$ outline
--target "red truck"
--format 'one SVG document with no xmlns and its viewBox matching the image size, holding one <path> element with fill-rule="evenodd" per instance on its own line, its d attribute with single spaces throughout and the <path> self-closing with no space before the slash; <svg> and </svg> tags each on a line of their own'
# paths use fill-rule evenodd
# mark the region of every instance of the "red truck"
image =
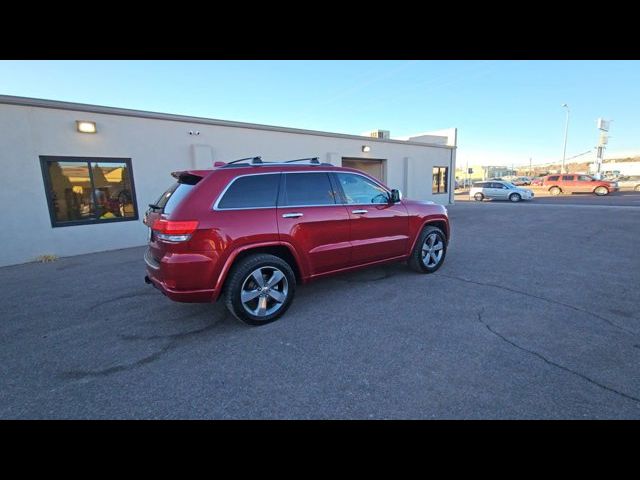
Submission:
<svg viewBox="0 0 640 480">
<path fill-rule="evenodd" d="M 338 167 L 312 159 L 276 163 L 264 162 L 258 157 L 222 164 L 215 169 L 174 172 L 175 182 L 145 214 L 144 223 L 150 227 L 148 249 L 145 254 L 146 272 L 145 280 L 173 300 L 183 302 L 214 302 L 222 295 L 227 307 L 236 318 L 250 325 L 262 325 L 278 319 L 291 304 L 297 283 L 305 283 L 321 277 L 372 265 L 395 261 L 407 261 L 411 268 L 422 273 L 434 273 L 444 261 L 450 236 L 449 220 L 446 208 L 438 203 L 404 200 L 399 190 L 390 189 L 376 179 L 358 170 Z"/>
</svg>

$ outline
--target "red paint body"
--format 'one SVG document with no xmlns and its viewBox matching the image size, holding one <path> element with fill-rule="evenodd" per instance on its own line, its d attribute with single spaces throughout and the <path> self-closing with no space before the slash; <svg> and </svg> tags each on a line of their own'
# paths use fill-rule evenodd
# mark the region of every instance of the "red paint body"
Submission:
<svg viewBox="0 0 640 480">
<path fill-rule="evenodd" d="M 593 179 L 591 176 L 583 174 L 566 174 L 562 175 L 558 174 L 549 175 L 542 178 L 542 185 L 549 189 L 555 186 L 559 188 L 566 193 L 593 193 L 597 187 L 603 187 L 607 188 L 609 192 L 613 192 L 618 191 L 618 188 L 614 182 Z M 558 177 L 557 180 L 550 180 L 550 177 Z M 581 178 L 588 178 L 591 180 L 581 180 Z M 567 179 L 563 179 L 563 177 L 567 177 Z"/>
<path fill-rule="evenodd" d="M 251 251 L 269 248 L 288 253 L 299 280 L 304 283 L 319 277 L 384 262 L 406 260 L 413 248 L 419 234 L 425 224 L 433 224 L 443 230 L 448 242 L 450 235 L 449 221 L 446 209 L 438 204 L 406 200 L 387 204 L 284 207 L 232 210 L 214 210 L 213 206 L 228 184 L 237 176 L 276 172 L 348 172 L 360 174 L 383 186 L 380 182 L 358 170 L 332 166 L 256 166 L 182 172 L 202 178 L 169 215 L 148 211 L 144 222 L 150 226 L 160 219 L 185 222 L 198 221 L 197 229 L 187 241 L 171 243 L 152 237 L 145 258 L 147 262 L 147 276 L 152 283 L 171 299 L 183 302 L 213 302 L 219 297 L 228 273 L 237 257 Z M 304 213 L 300 218 L 282 218 L 285 213 Z M 352 214 L 358 208 L 367 209 L 367 214 Z"/>
</svg>

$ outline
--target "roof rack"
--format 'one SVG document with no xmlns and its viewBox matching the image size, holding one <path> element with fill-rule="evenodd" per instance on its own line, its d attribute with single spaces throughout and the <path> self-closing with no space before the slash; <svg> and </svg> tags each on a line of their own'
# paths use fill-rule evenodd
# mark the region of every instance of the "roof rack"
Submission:
<svg viewBox="0 0 640 480">
<path fill-rule="evenodd" d="M 226 163 L 226 165 L 229 165 L 249 160 L 251 164 L 263 164 L 262 160 L 260 156 L 256 156 L 252 157 L 249 157 L 243 158 L 229 162 Z"/>
<path fill-rule="evenodd" d="M 313 157 L 311 158 L 305 158 L 290 160 L 283 162 L 286 163 L 291 163 L 307 161 L 311 164 L 317 165 L 321 164 L 318 157 Z"/>
<path fill-rule="evenodd" d="M 303 158 L 285 161 L 269 162 L 263 162 L 260 156 L 250 157 L 240 159 L 220 165 L 220 168 L 251 167 L 249 166 L 270 166 L 287 165 L 292 163 L 303 162 L 307 165 L 320 166 L 333 166 L 333 164 L 329 163 L 320 162 L 318 157 Z"/>
</svg>

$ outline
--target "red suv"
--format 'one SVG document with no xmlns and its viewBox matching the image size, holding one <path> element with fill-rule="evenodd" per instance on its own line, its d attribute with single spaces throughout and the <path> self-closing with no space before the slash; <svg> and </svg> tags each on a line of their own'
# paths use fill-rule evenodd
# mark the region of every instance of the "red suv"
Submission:
<svg viewBox="0 0 640 480">
<path fill-rule="evenodd" d="M 407 261 L 414 270 L 424 273 L 434 273 L 444 262 L 450 233 L 447 209 L 435 203 L 403 200 L 398 190 L 391 190 L 374 178 L 354 169 L 337 167 L 314 158 L 269 164 L 255 157 L 228 163 L 218 162 L 213 170 L 192 170 L 171 173 L 177 180 L 145 214 L 144 223 L 150 228 L 148 249 L 145 254 L 147 269 L 146 282 L 152 284 L 173 300 L 184 302 L 212 302 L 223 296 L 227 307 L 236 318 L 250 325 L 262 325 L 278 319 L 292 303 L 297 283 L 304 283 L 324 276 L 390 261 Z"/>
<path fill-rule="evenodd" d="M 543 177 L 543 186 L 548 189 L 549 193 L 553 195 L 558 195 L 561 193 L 593 193 L 599 196 L 607 195 L 611 192 L 619 191 L 617 182 L 612 182 L 601 180 L 597 180 L 588 175 L 582 174 L 565 174 L 561 175 L 557 174 Z"/>
</svg>

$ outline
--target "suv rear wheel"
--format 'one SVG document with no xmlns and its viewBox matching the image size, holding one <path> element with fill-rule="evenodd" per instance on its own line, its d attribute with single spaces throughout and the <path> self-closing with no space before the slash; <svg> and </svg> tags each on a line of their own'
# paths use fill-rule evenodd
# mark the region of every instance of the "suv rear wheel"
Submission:
<svg viewBox="0 0 640 480">
<path fill-rule="evenodd" d="M 413 251 L 409 259 L 409 266 L 415 271 L 422 273 L 432 273 L 438 270 L 444 261 L 447 247 L 444 233 L 439 228 L 432 226 L 426 226 L 422 231 L 417 241 Z"/>
<path fill-rule="evenodd" d="M 474 195 L 474 199 L 477 201 L 482 201 L 484 197 L 484 195 L 483 194 L 478 192 Z"/>
<path fill-rule="evenodd" d="M 558 187 L 554 186 L 549 189 L 549 193 L 552 195 L 556 196 L 560 194 L 561 193 L 561 189 Z"/>
<path fill-rule="evenodd" d="M 244 258 L 232 268 L 226 285 L 225 302 L 228 309 L 238 320 L 249 325 L 263 325 L 275 321 L 284 314 L 289 307 L 294 297 L 296 284 L 295 275 L 289 264 L 279 257 L 268 254 L 255 254 Z"/>
</svg>

